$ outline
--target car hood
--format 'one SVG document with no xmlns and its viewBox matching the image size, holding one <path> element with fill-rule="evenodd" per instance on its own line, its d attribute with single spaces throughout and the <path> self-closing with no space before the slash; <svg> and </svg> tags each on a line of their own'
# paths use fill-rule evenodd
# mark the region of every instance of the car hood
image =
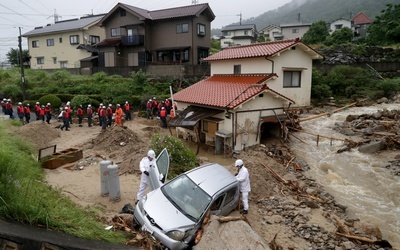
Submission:
<svg viewBox="0 0 400 250">
<path fill-rule="evenodd" d="M 146 201 L 144 205 L 144 209 L 149 217 L 151 217 L 157 225 L 167 232 L 171 230 L 178 229 L 185 230 L 193 227 L 195 223 L 177 209 L 165 196 L 160 189 L 157 189 L 152 192 L 148 193 Z"/>
</svg>

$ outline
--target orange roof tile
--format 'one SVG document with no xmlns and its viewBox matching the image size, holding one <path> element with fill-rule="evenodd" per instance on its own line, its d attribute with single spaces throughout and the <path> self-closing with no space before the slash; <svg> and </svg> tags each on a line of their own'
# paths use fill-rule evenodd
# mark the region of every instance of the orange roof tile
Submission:
<svg viewBox="0 0 400 250">
<path fill-rule="evenodd" d="M 355 25 L 362 24 L 369 24 L 373 22 L 374 21 L 365 14 L 361 12 L 362 13 L 357 14 L 354 18 L 353 16 L 352 22 L 353 21 Z"/>
<path fill-rule="evenodd" d="M 275 74 L 259 74 L 255 75 L 215 75 L 194 84 L 185 89 L 174 94 L 174 100 L 180 102 L 223 108 L 234 108 L 266 90 L 268 90 L 280 95 L 280 94 L 268 88 L 267 84 L 265 82 L 275 76 Z M 286 97 L 281 95 L 283 97 L 293 102 L 293 101 Z"/>
<path fill-rule="evenodd" d="M 220 60 L 235 59 L 256 57 L 260 57 L 271 56 L 280 52 L 297 44 L 302 41 L 299 39 L 288 40 L 276 41 L 272 42 L 258 43 L 247 45 L 232 47 L 227 48 L 219 52 L 204 59 L 204 61 L 213 61 Z"/>
</svg>

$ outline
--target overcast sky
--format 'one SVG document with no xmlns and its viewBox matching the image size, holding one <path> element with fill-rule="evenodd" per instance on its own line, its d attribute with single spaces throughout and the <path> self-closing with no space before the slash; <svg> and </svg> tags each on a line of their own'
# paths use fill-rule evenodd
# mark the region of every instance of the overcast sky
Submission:
<svg viewBox="0 0 400 250">
<path fill-rule="evenodd" d="M 99 14 L 108 12 L 119 2 L 149 10 L 155 10 L 181 6 L 191 5 L 194 0 L 114 0 L 9 0 L 0 0 L 0 62 L 6 60 L 6 55 L 10 48 L 18 48 L 18 42 L 19 28 L 21 28 L 22 35 L 38 26 L 44 26 L 50 23 L 54 23 L 54 17 L 55 11 L 60 16 L 58 20 L 66 20 L 80 17 L 87 14 Z M 212 28 L 220 28 L 235 22 L 239 22 L 241 13 L 243 20 L 257 16 L 263 13 L 277 8 L 291 1 L 292 0 L 233 0 L 229 1 L 223 0 L 211 0 L 205 1 L 201 0 L 197 0 L 197 3 L 209 3 L 210 6 L 216 17 L 212 24 Z M 22 38 L 23 49 L 27 49 L 26 38 Z"/>
</svg>

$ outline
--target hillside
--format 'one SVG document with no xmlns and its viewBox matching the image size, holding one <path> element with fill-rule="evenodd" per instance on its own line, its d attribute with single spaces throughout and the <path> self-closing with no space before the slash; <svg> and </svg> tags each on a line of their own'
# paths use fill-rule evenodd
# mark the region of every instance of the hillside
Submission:
<svg viewBox="0 0 400 250">
<path fill-rule="evenodd" d="M 242 24 L 256 24 L 257 29 L 259 30 L 270 24 L 274 24 L 279 25 L 285 23 L 294 23 L 299 21 L 304 22 L 313 22 L 321 20 L 328 22 L 335 20 L 342 17 L 347 18 L 353 17 L 360 12 L 363 12 L 373 19 L 383 10 L 386 9 L 386 4 L 400 4 L 400 0 L 334 0 L 336 1 L 328 0 L 294 0 L 278 8 L 264 13 L 256 17 L 250 18 L 242 21 Z M 220 29 L 212 29 L 212 35 L 220 35 Z M 240 23 L 232 23 L 236 25 Z"/>
</svg>

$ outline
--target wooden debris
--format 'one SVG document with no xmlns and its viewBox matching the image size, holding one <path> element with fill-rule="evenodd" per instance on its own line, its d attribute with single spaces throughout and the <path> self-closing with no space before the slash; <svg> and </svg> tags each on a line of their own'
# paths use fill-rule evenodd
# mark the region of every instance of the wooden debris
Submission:
<svg viewBox="0 0 400 250">
<path fill-rule="evenodd" d="M 273 176 L 276 179 L 285 185 L 289 187 L 292 191 L 297 193 L 300 196 L 309 198 L 317 201 L 321 203 L 325 203 L 325 200 L 322 199 L 309 194 L 308 194 L 302 190 L 301 189 L 299 185 L 285 179 L 276 172 L 271 168 L 263 164 L 262 164 Z"/>
<path fill-rule="evenodd" d="M 353 106 L 359 103 L 360 102 L 367 100 L 367 98 L 360 100 L 356 102 L 352 103 L 340 108 L 334 110 L 330 112 L 326 112 L 316 115 L 303 118 L 300 118 L 299 121 L 300 122 L 309 120 L 332 114 L 345 109 L 349 107 Z"/>
<path fill-rule="evenodd" d="M 270 243 L 269 245 L 271 249 L 272 250 L 283 250 L 283 247 L 279 245 L 276 241 L 276 238 L 278 233 L 276 233 L 273 239 Z"/>
<path fill-rule="evenodd" d="M 348 239 L 352 239 L 364 242 L 365 243 L 375 244 L 380 246 L 382 247 L 386 247 L 390 248 L 392 247 L 390 243 L 386 240 L 373 240 L 366 237 L 358 236 L 350 234 L 349 233 L 345 234 L 337 232 L 336 233 L 337 235 L 348 238 Z"/>
</svg>

